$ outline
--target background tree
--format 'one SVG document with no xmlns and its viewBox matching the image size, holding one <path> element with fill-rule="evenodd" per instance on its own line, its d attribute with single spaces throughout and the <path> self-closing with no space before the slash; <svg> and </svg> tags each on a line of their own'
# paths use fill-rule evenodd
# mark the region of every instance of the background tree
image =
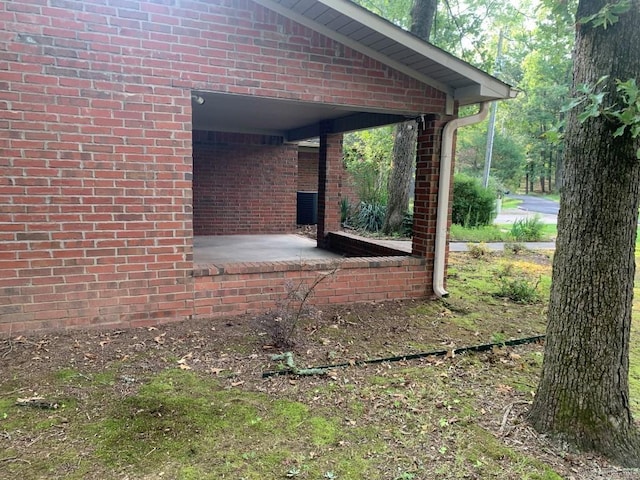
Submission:
<svg viewBox="0 0 640 480">
<path fill-rule="evenodd" d="M 629 407 L 629 341 L 635 268 L 634 254 L 640 196 L 640 162 L 637 151 L 640 147 L 640 128 L 639 101 L 634 108 L 625 108 L 631 98 L 637 102 L 637 86 L 625 98 L 615 80 L 637 79 L 640 72 L 640 0 L 624 0 L 610 5 L 605 0 L 580 0 L 577 13 L 576 40 L 573 56 L 573 93 L 582 103 L 568 112 L 565 137 L 564 182 L 561 197 L 544 360 L 541 381 L 528 418 L 536 429 L 566 441 L 582 450 L 599 452 L 626 466 L 640 466 L 640 439 L 634 426 Z M 623 109 L 631 114 L 620 116 Z M 620 130 L 625 123 L 631 127 Z"/>
<path fill-rule="evenodd" d="M 413 120 L 396 125 L 394 132 L 394 142 L 392 155 L 393 161 L 388 183 L 388 200 L 383 228 L 385 235 L 401 230 L 409 205 L 411 186 L 411 181 L 415 172 L 415 156 L 418 122 Z M 411 12 L 411 23 L 410 32 L 428 42 L 436 10 L 436 0 L 414 0 Z"/>
<path fill-rule="evenodd" d="M 502 103 L 501 108 L 509 124 L 510 131 L 523 141 L 523 151 L 526 155 L 528 164 L 527 173 L 530 181 L 539 184 L 542 191 L 554 191 L 558 185 L 557 172 L 561 171 L 562 145 L 557 141 L 558 129 L 563 119 L 562 107 L 566 101 L 570 87 L 571 61 L 571 49 L 574 39 L 574 32 L 571 27 L 572 21 L 565 17 L 559 19 L 553 15 L 551 7 L 542 4 L 536 9 L 535 23 L 526 42 L 530 49 L 522 60 L 522 76 L 517 85 L 521 92 L 514 101 Z M 575 13 L 575 5 L 569 6 Z"/>
<path fill-rule="evenodd" d="M 516 190 L 519 186 L 524 173 L 526 162 L 524 153 L 523 140 L 516 135 L 499 128 L 495 134 L 492 158 L 492 178 L 500 191 L 495 192 L 499 194 L 505 190 Z M 485 158 L 486 144 L 486 125 L 474 125 L 466 128 L 464 133 L 458 140 L 456 158 L 456 172 L 478 178 L 482 177 Z"/>
<path fill-rule="evenodd" d="M 499 78 L 523 90 L 516 100 L 501 103 L 498 112 L 491 176 L 499 182 L 507 184 L 513 192 L 524 185 L 522 181 L 527 174 L 536 190 L 555 188 L 561 167 L 562 147 L 555 137 L 562 119 L 561 106 L 569 91 L 573 34 L 567 12 L 576 8 L 577 0 L 563 1 L 564 21 L 556 21 L 554 13 L 560 3 L 555 0 L 520 0 L 513 2 L 497 2 L 490 0 L 447 0 L 438 4 L 431 28 L 430 42 L 484 70 L 493 70 L 500 30 L 505 33 Z M 481 167 L 471 171 L 466 163 L 469 152 L 484 155 L 486 140 L 481 140 L 487 127 L 485 123 L 478 126 L 461 129 L 458 133 L 456 164 L 463 163 L 458 170 L 470 173 L 481 172 L 484 159 L 479 157 L 476 163 Z M 355 0 L 362 5 L 405 29 L 411 26 L 413 0 Z M 391 198 L 394 191 L 407 192 L 406 197 L 399 195 L 396 220 L 406 212 L 410 194 L 408 189 L 414 172 L 414 156 L 412 147 L 404 151 L 409 151 L 411 164 L 403 170 L 406 180 L 388 183 Z M 505 154 L 501 155 L 501 143 L 505 148 Z M 525 168 L 520 164 L 525 155 Z M 459 115 L 466 114 L 463 107 Z"/>
</svg>

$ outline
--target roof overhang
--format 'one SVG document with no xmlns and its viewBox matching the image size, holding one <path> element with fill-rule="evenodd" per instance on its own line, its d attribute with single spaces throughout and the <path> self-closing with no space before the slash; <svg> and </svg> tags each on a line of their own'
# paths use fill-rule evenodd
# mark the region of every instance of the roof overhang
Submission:
<svg viewBox="0 0 640 480">
<path fill-rule="evenodd" d="M 383 63 L 405 74 L 448 94 L 461 105 L 465 105 L 488 101 L 513 98 L 515 93 L 512 87 L 435 46 L 400 28 L 379 16 L 348 0 L 253 0 L 265 7 L 323 34 L 330 38 Z"/>
<path fill-rule="evenodd" d="M 453 114 L 454 102 L 464 105 L 515 97 L 515 91 L 511 86 L 432 45 L 348 0 L 253 0 L 254 2 L 324 35 L 442 92 L 447 95 L 447 114 Z M 293 142 L 318 136 L 321 121 L 324 131 L 338 133 L 396 123 L 417 117 L 416 113 L 365 108 L 360 109 L 353 106 L 304 102 L 291 100 L 201 91 L 193 91 L 193 129 L 274 135 Z"/>
</svg>

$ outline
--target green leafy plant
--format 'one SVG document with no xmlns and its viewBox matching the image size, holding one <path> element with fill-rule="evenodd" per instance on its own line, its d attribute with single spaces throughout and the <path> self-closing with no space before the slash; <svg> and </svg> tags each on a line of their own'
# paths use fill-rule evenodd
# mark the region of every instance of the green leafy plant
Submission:
<svg viewBox="0 0 640 480">
<path fill-rule="evenodd" d="M 407 211 L 403 219 L 402 227 L 401 236 L 406 237 L 411 237 L 413 233 L 413 211 Z"/>
<path fill-rule="evenodd" d="M 476 259 L 483 257 L 489 256 L 491 251 L 486 244 L 482 243 L 476 244 L 467 244 L 468 252 L 470 256 Z"/>
<path fill-rule="evenodd" d="M 514 255 L 518 255 L 524 251 L 526 251 L 526 247 L 521 243 L 517 242 L 507 242 L 509 243 L 505 243 L 504 248 L 505 251 L 509 251 L 513 253 Z"/>
<path fill-rule="evenodd" d="M 592 85 L 584 84 L 577 87 L 577 96 L 570 101 L 563 109 L 565 112 L 582 105 L 583 109 L 578 115 L 578 120 L 583 123 L 590 118 L 595 118 L 602 116 L 618 127 L 613 134 L 614 138 L 622 136 L 628 131 L 633 138 L 640 138 L 640 92 L 635 77 L 624 81 L 616 79 L 616 90 L 621 101 L 607 107 L 603 107 L 604 100 L 608 92 L 606 86 L 602 86 L 610 77 L 604 76 Z M 640 147 L 636 152 L 636 157 L 640 160 Z M 556 139 L 562 138 L 558 135 Z"/>
<path fill-rule="evenodd" d="M 386 211 L 386 206 L 382 204 L 361 202 L 357 212 L 353 219 L 355 226 L 369 232 L 377 232 L 381 230 L 383 225 Z"/>
<path fill-rule="evenodd" d="M 510 231 L 511 237 L 517 242 L 530 242 L 541 241 L 543 234 L 544 224 L 538 214 L 533 217 L 517 219 L 513 224 Z"/>
<path fill-rule="evenodd" d="M 452 217 L 452 223 L 469 227 L 475 227 L 485 225 L 489 225 L 493 220 L 495 212 L 495 195 L 491 190 L 483 187 L 477 179 L 463 175 L 456 175 L 454 179 L 453 194 Z"/>
<path fill-rule="evenodd" d="M 627 12 L 631 9 L 631 0 L 619 0 L 618 2 L 605 4 L 598 12 L 592 15 L 580 18 L 578 21 L 579 24 L 586 24 L 590 23 L 593 27 L 601 27 L 606 30 L 608 27 L 613 25 L 619 21 L 619 16 Z"/>
<path fill-rule="evenodd" d="M 301 470 L 299 468 L 293 467 L 286 473 L 286 477 L 289 478 L 293 478 L 298 476 L 301 474 Z"/>
<path fill-rule="evenodd" d="M 351 205 L 348 198 L 342 198 L 340 203 L 341 223 L 343 224 L 348 221 L 349 218 L 351 213 Z"/>
<path fill-rule="evenodd" d="M 498 297 L 507 298 L 517 303 L 528 304 L 537 303 L 540 299 L 540 294 L 538 291 L 539 278 L 535 283 L 523 278 L 508 278 L 504 277 L 500 279 L 500 288 L 497 294 Z"/>
</svg>

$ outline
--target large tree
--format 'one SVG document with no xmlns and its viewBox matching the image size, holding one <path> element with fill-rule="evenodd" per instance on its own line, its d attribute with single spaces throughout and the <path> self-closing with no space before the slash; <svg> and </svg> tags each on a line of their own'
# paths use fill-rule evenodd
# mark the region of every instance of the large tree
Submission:
<svg viewBox="0 0 640 480">
<path fill-rule="evenodd" d="M 392 156 L 393 161 L 388 183 L 388 200 L 385 218 L 383 226 L 383 231 L 388 234 L 399 231 L 403 225 L 404 216 L 408 209 L 412 176 L 415 170 L 414 166 L 418 124 L 415 120 L 396 125 L 394 133 L 394 143 Z M 436 11 L 437 4 L 435 0 L 414 0 L 411 12 L 411 26 L 410 31 L 422 39 L 428 41 Z"/>
<path fill-rule="evenodd" d="M 639 78 L 640 71 L 640 0 L 580 0 L 577 13 L 576 40 L 573 55 L 573 93 L 580 104 L 568 112 L 565 140 L 564 175 L 548 319 L 547 338 L 541 379 L 528 419 L 537 430 L 550 434 L 583 450 L 599 452 L 623 465 L 640 467 L 640 438 L 634 426 L 629 406 L 629 342 L 635 267 L 634 253 L 640 196 L 640 175 L 638 113 L 633 118 L 633 109 L 621 120 L 629 125 L 620 136 L 622 124 L 617 115 L 627 108 L 629 98 L 620 92 L 620 83 Z"/>
</svg>

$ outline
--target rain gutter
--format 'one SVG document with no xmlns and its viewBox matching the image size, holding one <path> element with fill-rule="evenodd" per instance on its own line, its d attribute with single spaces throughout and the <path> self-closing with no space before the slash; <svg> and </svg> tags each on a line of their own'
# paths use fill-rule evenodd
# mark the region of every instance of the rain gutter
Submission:
<svg viewBox="0 0 640 480">
<path fill-rule="evenodd" d="M 449 203 L 452 167 L 454 135 L 458 128 L 478 123 L 485 119 L 489 111 L 490 102 L 481 102 L 479 113 L 472 115 L 455 119 L 447 123 L 443 129 L 442 144 L 440 159 L 440 170 L 437 209 L 433 286 L 434 293 L 439 297 L 446 297 L 449 293 L 444 289 L 445 271 L 445 262 L 447 250 L 447 237 L 449 214 Z"/>
</svg>

